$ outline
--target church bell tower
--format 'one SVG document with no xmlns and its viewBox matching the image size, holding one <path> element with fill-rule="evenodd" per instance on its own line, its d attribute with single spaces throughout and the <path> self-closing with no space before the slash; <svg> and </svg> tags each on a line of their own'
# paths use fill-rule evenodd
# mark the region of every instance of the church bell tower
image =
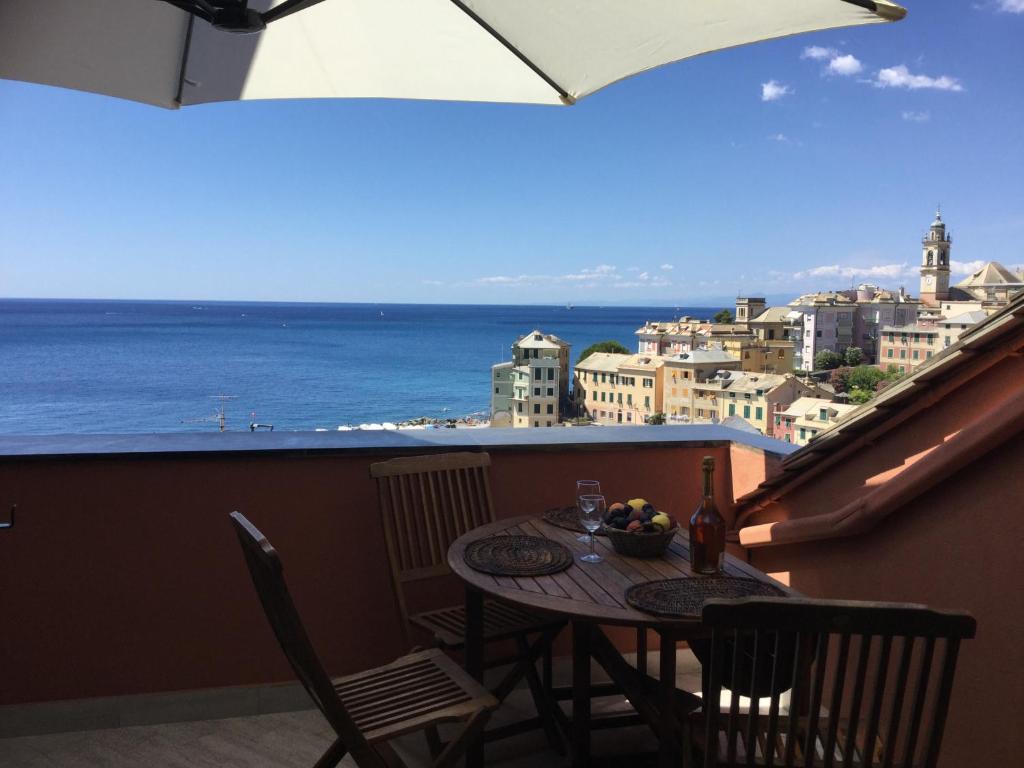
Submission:
<svg viewBox="0 0 1024 768">
<path fill-rule="evenodd" d="M 946 232 L 940 209 L 922 241 L 923 246 L 921 267 L 920 292 L 921 301 L 928 306 L 934 306 L 949 297 L 951 235 Z"/>
</svg>

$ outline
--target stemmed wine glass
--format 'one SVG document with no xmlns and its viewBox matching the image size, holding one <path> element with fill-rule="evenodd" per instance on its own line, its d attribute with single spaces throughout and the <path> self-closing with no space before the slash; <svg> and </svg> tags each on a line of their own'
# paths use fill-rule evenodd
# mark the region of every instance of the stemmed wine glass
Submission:
<svg viewBox="0 0 1024 768">
<path fill-rule="evenodd" d="M 587 494 L 579 496 L 579 503 L 580 521 L 584 528 L 589 532 L 590 552 L 581 556 L 580 560 L 590 563 L 597 563 L 602 561 L 602 557 L 595 552 L 595 540 L 594 533 L 602 524 L 605 513 L 605 497 L 598 494 Z"/>
<path fill-rule="evenodd" d="M 599 481 L 593 480 L 578 480 L 576 493 L 577 503 L 577 511 L 580 512 L 580 498 L 585 495 L 601 495 L 601 490 Z M 590 542 L 592 536 L 588 534 L 583 534 L 576 539 L 584 544 Z"/>
</svg>

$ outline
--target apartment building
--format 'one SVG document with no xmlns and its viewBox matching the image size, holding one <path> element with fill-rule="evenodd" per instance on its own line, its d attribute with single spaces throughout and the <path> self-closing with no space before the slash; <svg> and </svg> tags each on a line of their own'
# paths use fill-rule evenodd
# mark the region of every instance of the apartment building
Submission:
<svg viewBox="0 0 1024 768">
<path fill-rule="evenodd" d="M 795 351 L 795 368 L 807 371 L 814 370 L 814 358 L 820 352 L 826 350 L 841 353 L 854 344 L 855 316 L 858 310 L 857 303 L 842 293 L 832 292 L 824 292 L 804 295 L 789 303 L 790 311 L 786 318 L 802 328 L 802 335 Z"/>
<path fill-rule="evenodd" d="M 663 412 L 661 371 L 665 358 L 651 355 L 631 355 L 607 353 L 594 353 L 576 365 L 574 381 L 576 403 L 578 414 L 588 416 L 599 424 L 643 425 L 653 414 Z"/>
<path fill-rule="evenodd" d="M 938 319 L 935 324 L 941 331 L 941 345 L 944 349 L 954 344 L 965 331 L 984 320 L 989 315 L 980 309 L 951 317 Z"/>
<path fill-rule="evenodd" d="M 902 287 L 897 291 L 886 290 L 870 284 L 860 284 L 855 291 L 846 292 L 846 296 L 853 298 L 858 308 L 854 316 L 854 346 L 859 347 L 864 354 L 866 363 L 874 364 L 879 362 L 879 337 L 884 326 L 900 326 L 915 323 L 923 306 L 921 302 L 910 297 Z"/>
<path fill-rule="evenodd" d="M 535 330 L 521 338 L 512 345 L 512 360 L 492 366 L 492 389 L 491 424 L 495 427 L 508 426 L 521 428 L 557 426 L 569 401 L 569 361 L 570 345 L 557 337 Z"/>
<path fill-rule="evenodd" d="M 941 329 L 935 325 L 912 324 L 903 326 L 886 326 L 882 328 L 880 347 L 879 365 L 884 371 L 893 367 L 902 374 L 913 372 L 916 368 L 939 352 L 944 348 L 940 342 Z"/>
<path fill-rule="evenodd" d="M 857 405 L 833 402 L 827 399 L 812 397 L 801 397 L 791 403 L 786 409 L 775 412 L 773 420 L 773 438 L 798 445 L 805 445 L 817 434 L 837 422 L 848 413 L 857 409 Z"/>
<path fill-rule="evenodd" d="M 729 417 L 740 417 L 766 436 L 773 436 L 774 430 L 773 414 L 786 407 L 799 398 L 819 394 L 817 388 L 804 382 L 792 375 L 766 374 L 731 371 L 722 371 L 705 382 L 694 385 L 694 393 L 697 423 L 721 421 Z"/>
</svg>

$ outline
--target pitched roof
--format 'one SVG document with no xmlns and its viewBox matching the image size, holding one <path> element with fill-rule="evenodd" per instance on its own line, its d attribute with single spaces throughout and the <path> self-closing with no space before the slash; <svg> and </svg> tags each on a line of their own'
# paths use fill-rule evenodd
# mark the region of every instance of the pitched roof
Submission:
<svg viewBox="0 0 1024 768">
<path fill-rule="evenodd" d="M 784 459 L 779 472 L 762 483 L 756 489 L 737 500 L 737 505 L 741 510 L 757 504 L 763 497 L 784 492 L 786 485 L 813 469 L 828 456 L 839 452 L 865 433 L 895 428 L 901 421 L 892 417 L 907 408 L 928 406 L 927 392 L 953 377 L 963 368 L 971 365 L 979 355 L 998 348 L 1007 338 L 1024 338 L 1024 294 L 1020 294 L 998 312 L 964 332 L 955 343 L 918 367 L 910 375 L 882 392 L 871 401 L 858 407 L 839 422 L 822 431 L 806 445 Z"/>
<path fill-rule="evenodd" d="M 781 307 L 770 307 L 749 322 L 754 323 L 777 323 L 784 322 L 787 318 L 790 311 L 791 311 L 788 306 Z"/>
<path fill-rule="evenodd" d="M 606 372 L 617 372 L 620 365 L 625 361 L 635 356 L 626 354 L 594 352 L 583 360 L 576 363 L 576 369 L 589 371 Z"/>
<path fill-rule="evenodd" d="M 974 325 L 981 322 L 988 316 L 986 312 L 981 311 L 968 312 L 952 317 L 936 320 L 939 325 L 954 325 L 958 324 L 963 325 Z"/>
<path fill-rule="evenodd" d="M 551 334 L 545 334 L 538 330 L 534 330 L 524 336 L 516 342 L 516 346 L 525 349 L 558 349 L 562 347 L 568 347 L 569 345 L 558 337 Z"/>
<path fill-rule="evenodd" d="M 629 356 L 619 364 L 619 368 L 627 368 L 654 371 L 661 367 L 664 363 L 664 358 L 647 354 L 638 354 Z"/>
<path fill-rule="evenodd" d="M 1008 284 L 1022 284 L 1022 279 L 998 262 L 993 261 L 985 264 L 982 268 L 960 282 L 956 287 L 969 288 Z"/>
<path fill-rule="evenodd" d="M 664 358 L 666 363 L 673 363 L 695 365 L 702 365 L 726 363 L 737 363 L 741 362 L 724 350 L 716 349 L 707 350 L 703 349 L 697 349 Z"/>
</svg>

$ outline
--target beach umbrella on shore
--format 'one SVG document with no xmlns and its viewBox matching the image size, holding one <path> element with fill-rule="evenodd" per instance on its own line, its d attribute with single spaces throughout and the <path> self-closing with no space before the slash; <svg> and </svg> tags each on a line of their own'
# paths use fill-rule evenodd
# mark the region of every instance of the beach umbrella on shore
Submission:
<svg viewBox="0 0 1024 768">
<path fill-rule="evenodd" d="M 373 97 L 555 104 L 570 104 L 614 82 L 652 68 L 716 50 L 805 32 L 900 20 L 905 9 L 884 0 L 276 0 L 5 0 L 0 3 L 0 77 L 95 92 L 170 108 L 212 102 L 251 99 Z"/>
</svg>

